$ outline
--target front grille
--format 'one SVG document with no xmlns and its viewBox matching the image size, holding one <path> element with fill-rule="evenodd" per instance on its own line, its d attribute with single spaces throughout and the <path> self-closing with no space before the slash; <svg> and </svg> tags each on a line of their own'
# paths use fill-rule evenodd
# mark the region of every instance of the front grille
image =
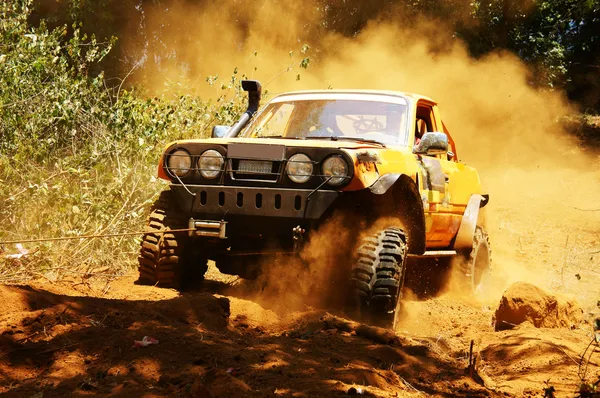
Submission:
<svg viewBox="0 0 600 398">
<path fill-rule="evenodd" d="M 340 194 L 336 191 L 331 190 L 295 189 L 270 187 L 246 187 L 203 185 L 190 185 L 186 188 L 196 195 L 190 196 L 183 186 L 174 185 L 170 188 L 175 190 L 179 199 L 185 203 L 181 207 L 190 208 L 195 215 L 194 218 L 205 220 L 216 220 L 227 219 L 231 216 L 262 216 L 286 218 L 295 218 L 318 219 Z"/>
<path fill-rule="evenodd" d="M 274 183 L 278 181 L 283 171 L 283 161 L 270 161 L 247 159 L 228 159 L 227 170 L 232 180 L 245 181 L 251 181 L 270 182 Z"/>
<path fill-rule="evenodd" d="M 231 209 L 236 207 L 240 209 L 245 208 L 248 210 L 256 210 L 260 211 L 261 209 L 275 211 L 282 210 L 286 212 L 294 211 L 297 212 L 303 209 L 303 203 L 306 199 L 307 193 L 298 194 L 294 191 L 288 190 L 270 191 L 270 190 L 245 188 L 245 190 L 230 189 L 224 188 L 218 189 L 212 190 L 202 189 L 196 204 L 196 210 L 202 210 L 211 207 L 215 207 Z"/>
</svg>

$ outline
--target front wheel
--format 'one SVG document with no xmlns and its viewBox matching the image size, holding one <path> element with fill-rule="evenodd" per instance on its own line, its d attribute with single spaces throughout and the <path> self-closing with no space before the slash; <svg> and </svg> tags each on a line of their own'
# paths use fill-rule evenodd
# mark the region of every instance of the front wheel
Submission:
<svg viewBox="0 0 600 398">
<path fill-rule="evenodd" d="M 354 309 L 357 309 L 361 318 L 365 318 L 377 325 L 394 329 L 398 320 L 401 292 L 404 280 L 406 254 L 407 250 L 406 236 L 403 230 L 399 228 L 386 228 L 369 237 L 363 238 L 356 254 L 357 259 L 352 269 L 352 280 L 351 299 Z"/>
<path fill-rule="evenodd" d="M 149 216 L 138 259 L 139 263 L 139 284 L 154 285 L 173 288 L 180 290 L 194 279 L 202 279 L 207 269 L 207 260 L 192 243 L 186 232 L 169 232 L 173 230 L 187 228 L 187 222 L 185 217 L 179 210 L 176 205 L 171 191 L 163 191 L 153 205 Z"/>
</svg>

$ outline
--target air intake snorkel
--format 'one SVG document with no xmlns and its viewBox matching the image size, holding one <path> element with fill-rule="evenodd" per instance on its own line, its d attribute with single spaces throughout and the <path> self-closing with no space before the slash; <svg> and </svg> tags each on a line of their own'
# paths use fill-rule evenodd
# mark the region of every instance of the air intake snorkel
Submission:
<svg viewBox="0 0 600 398">
<path fill-rule="evenodd" d="M 262 90 L 262 87 L 259 81 L 255 80 L 242 80 L 242 89 L 248 92 L 248 107 L 245 113 L 240 118 L 228 131 L 224 137 L 228 138 L 236 137 L 242 129 L 249 121 L 259 108 Z"/>
</svg>

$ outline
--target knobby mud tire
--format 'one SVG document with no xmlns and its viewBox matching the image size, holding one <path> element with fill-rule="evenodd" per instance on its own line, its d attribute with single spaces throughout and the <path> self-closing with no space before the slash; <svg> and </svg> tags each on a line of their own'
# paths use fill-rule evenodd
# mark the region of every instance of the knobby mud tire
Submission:
<svg viewBox="0 0 600 398">
<path fill-rule="evenodd" d="M 156 285 L 180 290 L 185 287 L 183 282 L 191 282 L 191 279 L 202 279 L 207 269 L 207 259 L 202 257 L 190 244 L 190 240 L 186 232 L 169 233 L 170 230 L 187 228 L 187 220 L 177 208 L 171 191 L 163 191 L 152 207 L 145 230 L 148 234 L 144 235 L 138 259 L 139 263 L 139 284 Z"/>
<path fill-rule="evenodd" d="M 357 261 L 353 264 L 352 275 L 352 287 L 351 296 L 354 308 L 358 309 L 360 317 L 379 326 L 394 328 L 398 317 L 401 292 L 404 280 L 407 245 L 406 236 L 403 230 L 399 228 L 387 228 L 369 237 L 363 238 L 357 252 Z"/>
<path fill-rule="evenodd" d="M 491 271 L 491 248 L 488 235 L 486 231 L 481 226 L 477 226 L 474 235 L 472 248 L 470 252 L 464 253 L 459 262 L 459 275 L 462 280 L 461 282 L 467 292 L 474 293 L 479 289 L 484 288 L 486 283 L 490 277 Z"/>
</svg>

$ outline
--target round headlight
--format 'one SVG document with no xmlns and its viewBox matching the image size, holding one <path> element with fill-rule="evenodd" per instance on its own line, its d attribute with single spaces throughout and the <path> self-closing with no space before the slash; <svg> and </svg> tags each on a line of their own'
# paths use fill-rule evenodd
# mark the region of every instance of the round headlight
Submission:
<svg viewBox="0 0 600 398">
<path fill-rule="evenodd" d="M 348 164 L 342 157 L 338 156 L 331 156 L 323 162 L 322 168 L 322 172 L 325 179 L 329 179 L 328 184 L 333 185 L 339 185 L 345 182 L 348 176 Z"/>
<path fill-rule="evenodd" d="M 201 174 L 204 178 L 211 179 L 215 178 L 219 175 L 222 170 L 224 162 L 224 158 L 222 154 L 215 150 L 208 150 L 203 152 L 198 161 L 198 167 Z"/>
<path fill-rule="evenodd" d="M 313 173 L 313 163 L 307 155 L 299 153 L 294 155 L 289 158 L 286 168 L 287 175 L 293 182 L 298 183 L 304 183 L 308 181 L 311 177 Z"/>
<path fill-rule="evenodd" d="M 185 150 L 181 149 L 177 149 L 168 156 L 167 165 L 168 170 L 172 173 L 179 177 L 183 177 L 187 175 L 190 171 L 192 163 L 192 159 L 189 153 Z"/>
</svg>

